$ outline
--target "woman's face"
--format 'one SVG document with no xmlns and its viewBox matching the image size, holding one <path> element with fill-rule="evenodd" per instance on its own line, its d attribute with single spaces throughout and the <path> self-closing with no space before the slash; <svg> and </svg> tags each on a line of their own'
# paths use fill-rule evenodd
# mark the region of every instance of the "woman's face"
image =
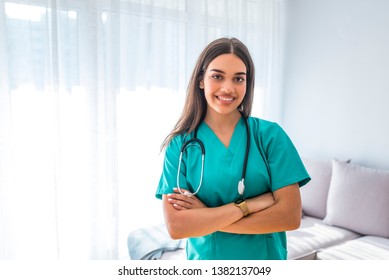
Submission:
<svg viewBox="0 0 389 280">
<path fill-rule="evenodd" d="M 227 115 L 231 113 L 235 113 L 244 98 L 246 91 L 246 78 L 247 80 L 246 66 L 240 58 L 233 54 L 224 54 L 215 58 L 208 66 L 204 75 L 204 79 L 200 83 L 200 87 L 204 89 L 204 92 L 207 103 L 207 113 L 216 113 L 224 115 Z"/>
</svg>

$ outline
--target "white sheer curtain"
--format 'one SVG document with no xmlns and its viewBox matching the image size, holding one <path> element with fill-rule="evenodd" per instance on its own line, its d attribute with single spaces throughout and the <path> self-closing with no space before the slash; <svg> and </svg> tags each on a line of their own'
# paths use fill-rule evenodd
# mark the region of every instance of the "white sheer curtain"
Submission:
<svg viewBox="0 0 389 280">
<path fill-rule="evenodd" d="M 257 67 L 257 76 L 254 115 L 265 116 L 268 111 L 268 96 L 278 96 L 277 88 L 279 68 L 280 2 L 269 0 L 216 0 L 212 1 L 168 0 L 38 0 L 25 1 L 1 1 L 0 8 L 0 259 L 115 259 L 127 256 L 126 239 L 130 231 L 139 227 L 163 222 L 160 202 L 153 197 L 161 173 L 162 156 L 159 152 L 160 145 L 179 115 L 191 70 L 200 51 L 209 41 L 222 36 L 234 36 L 245 42 L 251 51 Z"/>
</svg>

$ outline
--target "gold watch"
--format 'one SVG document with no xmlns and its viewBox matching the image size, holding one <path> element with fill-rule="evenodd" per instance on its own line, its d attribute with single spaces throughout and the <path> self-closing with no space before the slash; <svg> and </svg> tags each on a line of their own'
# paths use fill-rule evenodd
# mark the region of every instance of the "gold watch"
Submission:
<svg viewBox="0 0 389 280">
<path fill-rule="evenodd" d="M 243 198 L 240 198 L 238 199 L 234 202 L 236 206 L 240 208 L 244 216 L 245 217 L 249 215 L 249 209 L 247 203 Z"/>
</svg>

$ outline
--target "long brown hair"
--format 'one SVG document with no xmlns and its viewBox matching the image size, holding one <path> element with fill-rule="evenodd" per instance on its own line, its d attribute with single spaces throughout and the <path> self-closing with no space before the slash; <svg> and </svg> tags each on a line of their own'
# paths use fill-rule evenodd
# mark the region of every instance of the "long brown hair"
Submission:
<svg viewBox="0 0 389 280">
<path fill-rule="evenodd" d="M 242 60 L 246 67 L 246 82 L 246 93 L 244 98 L 238 109 L 246 119 L 251 113 L 254 87 L 255 73 L 254 65 L 250 54 L 246 46 L 239 40 L 235 38 L 220 38 L 209 43 L 200 55 L 195 66 L 188 85 L 186 99 L 182 113 L 177 123 L 161 145 L 161 149 L 165 148 L 174 137 L 183 133 L 188 134 L 192 132 L 201 122 L 205 118 L 207 105 L 203 90 L 199 88 L 200 81 L 204 79 L 204 74 L 209 64 L 218 56 L 224 54 L 234 54 Z"/>
</svg>

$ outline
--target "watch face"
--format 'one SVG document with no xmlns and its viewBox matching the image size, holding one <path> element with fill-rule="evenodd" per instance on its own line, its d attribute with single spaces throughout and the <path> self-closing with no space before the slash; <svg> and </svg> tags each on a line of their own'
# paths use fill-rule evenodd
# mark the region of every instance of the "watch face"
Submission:
<svg viewBox="0 0 389 280">
<path fill-rule="evenodd" d="M 234 202 L 237 204 L 239 204 L 245 201 L 243 198 L 239 198 Z"/>
</svg>

